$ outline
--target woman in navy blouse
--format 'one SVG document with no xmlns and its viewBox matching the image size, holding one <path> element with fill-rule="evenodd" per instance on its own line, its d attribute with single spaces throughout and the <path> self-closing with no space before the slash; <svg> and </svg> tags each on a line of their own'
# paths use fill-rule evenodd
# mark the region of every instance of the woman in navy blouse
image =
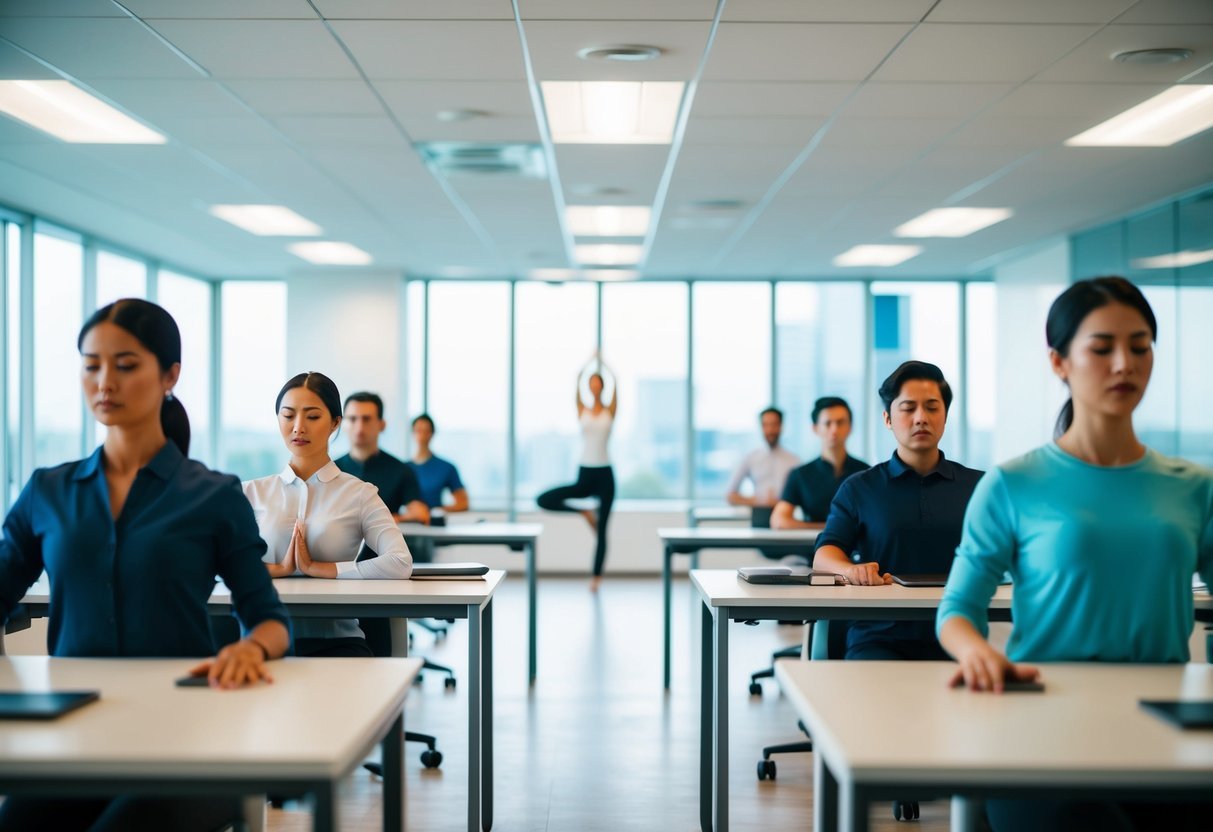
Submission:
<svg viewBox="0 0 1213 832">
<path fill-rule="evenodd" d="M 271 679 L 265 663 L 284 654 L 289 644 L 289 619 L 260 560 L 266 549 L 238 480 L 187 458 L 190 428 L 184 408 L 171 393 L 180 373 L 181 335 L 171 316 L 157 304 L 128 298 L 101 308 L 84 324 L 78 340 L 83 394 L 95 419 L 107 428 L 106 440 L 89 458 L 35 471 L 5 521 L 0 546 L 0 620 L 5 620 L 44 569 L 50 582 L 49 654 L 60 657 L 205 657 L 191 672 L 207 676 L 213 688 L 234 688 Z M 212 829 L 232 818 L 229 800 L 120 798 L 112 800 L 7 799 L 0 808 L 0 829 Z M 215 653 L 206 605 L 218 575 L 228 585 L 245 637 Z"/>
</svg>

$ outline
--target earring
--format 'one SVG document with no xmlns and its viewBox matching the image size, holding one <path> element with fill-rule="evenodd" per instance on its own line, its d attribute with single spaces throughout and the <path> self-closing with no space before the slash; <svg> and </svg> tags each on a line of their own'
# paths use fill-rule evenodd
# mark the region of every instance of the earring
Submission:
<svg viewBox="0 0 1213 832">
<path fill-rule="evenodd" d="M 165 400 L 168 401 L 173 401 L 174 399 L 173 391 L 171 390 L 166 393 Z"/>
</svg>

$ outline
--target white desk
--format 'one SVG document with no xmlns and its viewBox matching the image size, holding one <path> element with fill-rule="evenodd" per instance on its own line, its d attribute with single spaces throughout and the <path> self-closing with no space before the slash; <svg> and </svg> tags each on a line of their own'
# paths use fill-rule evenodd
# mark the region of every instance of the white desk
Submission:
<svg viewBox="0 0 1213 832">
<path fill-rule="evenodd" d="M 660 528 L 657 533 L 663 544 L 663 689 L 670 688 L 671 664 L 672 562 L 675 555 L 686 554 L 691 555 L 691 569 L 698 569 L 698 553 L 703 549 L 758 549 L 780 551 L 788 555 L 804 555 L 811 560 L 818 530 L 777 530 L 743 527 L 716 527 L 711 529 L 697 528 Z"/>
<path fill-rule="evenodd" d="M 400 523 L 399 527 L 405 536 L 428 539 L 436 546 L 468 545 L 473 546 L 504 546 L 513 551 L 524 551 L 526 560 L 525 567 L 528 595 L 528 683 L 533 685 L 537 674 L 537 566 L 536 562 L 537 542 L 543 531 L 543 525 L 536 523 L 470 523 L 430 526 L 414 523 Z"/>
<path fill-rule="evenodd" d="M 942 588 L 910 588 L 897 585 L 868 587 L 854 586 L 825 587 L 753 585 L 741 581 L 734 570 L 693 570 L 690 577 L 702 600 L 701 675 L 700 829 L 724 832 L 728 829 L 728 625 L 730 621 L 763 620 L 932 620 L 942 596 Z M 1009 620 L 1011 587 L 1000 587 L 990 605 L 991 619 Z"/>
<path fill-rule="evenodd" d="M 690 509 L 689 516 L 689 525 L 694 529 L 702 523 L 717 522 L 742 522 L 749 523 L 752 515 L 752 509 L 747 506 L 740 506 L 724 505 L 722 506 L 697 506 Z"/>
<path fill-rule="evenodd" d="M 409 659 L 289 659 L 271 664 L 274 682 L 231 692 L 173 686 L 198 661 L 183 659 L 70 659 L 26 656 L 0 658 L 0 691 L 100 690 L 100 700 L 53 721 L 7 721 L 0 723 L 0 794 L 52 797 L 174 793 L 234 797 L 268 793 L 312 795 L 315 831 L 328 832 L 337 828 L 337 786 L 379 742 L 382 746 L 385 767 L 384 830 L 403 830 L 404 790 L 403 755 L 403 704 L 422 661 Z M 332 713 L 335 706 L 341 718 L 318 719 L 318 707 Z"/>
<path fill-rule="evenodd" d="M 467 618 L 469 623 L 468 686 L 468 831 L 492 829 L 493 813 L 492 596 L 506 572 L 493 569 L 484 580 L 433 581 L 429 580 L 325 580 L 306 578 L 281 578 L 273 581 L 276 590 L 293 618 L 393 618 L 393 648 L 400 649 L 407 645 L 406 619 L 411 618 Z M 46 616 L 49 603 L 49 587 L 40 581 L 21 601 L 34 617 Z M 230 592 L 220 583 L 210 598 L 210 613 L 221 615 L 230 612 Z"/>
<path fill-rule="evenodd" d="M 873 800 L 960 795 L 975 797 L 1046 797 L 1165 800 L 1213 796 L 1213 731 L 1180 731 L 1138 707 L 1138 699 L 1213 699 L 1213 665 L 1173 665 L 1051 664 L 1041 666 L 1047 690 L 1042 694 L 977 694 L 945 686 L 956 665 L 944 662 L 778 662 L 776 676 L 814 739 L 814 830 L 868 830 L 868 808 Z M 897 721 L 853 719 L 855 714 L 913 714 L 915 718 Z"/>
</svg>

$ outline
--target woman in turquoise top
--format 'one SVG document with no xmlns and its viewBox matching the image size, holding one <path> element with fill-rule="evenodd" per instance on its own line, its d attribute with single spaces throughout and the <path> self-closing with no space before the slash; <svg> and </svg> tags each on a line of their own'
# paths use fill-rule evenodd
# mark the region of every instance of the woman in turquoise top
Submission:
<svg viewBox="0 0 1213 832">
<path fill-rule="evenodd" d="M 1193 627 L 1192 575 L 1199 571 L 1206 581 L 1213 580 L 1213 471 L 1145 448 L 1136 436 L 1131 418 L 1150 381 L 1157 324 L 1151 308 L 1137 287 L 1123 278 L 1107 277 L 1075 283 L 1050 308 L 1046 329 L 1052 371 L 1070 387 L 1071 397 L 1059 417 L 1055 442 L 992 469 L 980 482 L 967 509 L 962 537 L 936 621 L 940 641 L 960 665 L 953 682 L 977 691 L 1001 691 L 1005 680 L 1038 678 L 1039 669 L 1019 662 L 1081 661 L 1182 662 L 1189 659 L 1188 643 Z M 1208 816 L 1209 807 L 1098 804 L 1067 801 L 989 801 L 988 808 L 994 829 L 1145 829 L 1165 812 L 1167 829 L 1183 829 Z M 1015 586 L 1012 609 L 1015 624 L 1005 657 L 988 643 L 987 606 L 1002 575 L 1009 571 Z"/>
</svg>

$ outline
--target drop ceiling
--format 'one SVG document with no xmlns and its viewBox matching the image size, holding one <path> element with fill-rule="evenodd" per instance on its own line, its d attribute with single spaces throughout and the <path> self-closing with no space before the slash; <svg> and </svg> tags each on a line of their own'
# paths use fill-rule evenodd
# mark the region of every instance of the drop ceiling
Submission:
<svg viewBox="0 0 1213 832">
<path fill-rule="evenodd" d="M 632 0 L 332 0 L 0 0 L 0 79 L 70 79 L 169 136 L 165 146 L 68 145 L 0 115 L 0 204 L 29 211 L 210 277 L 282 277 L 311 268 L 285 250 L 288 240 L 253 236 L 208 214 L 210 204 L 283 204 L 374 256 L 374 267 L 420 276 L 524 276 L 534 269 L 569 267 L 573 241 L 560 215 L 566 204 L 650 205 L 655 209 L 643 277 L 768 278 L 858 275 L 903 278 L 977 274 L 1021 247 L 1073 231 L 1213 181 L 1213 130 L 1168 148 L 1066 148 L 1063 140 L 1177 83 L 1213 83 L 1213 3 L 1205 0 Z M 689 83 L 684 132 L 672 145 L 557 145 L 550 148 L 555 175 L 539 180 L 504 175 L 444 174 L 427 166 L 416 145 L 423 142 L 543 143 L 531 81 L 680 81 Z M 1012 208 L 1014 218 L 967 237 L 925 241 L 925 253 L 895 268 L 855 270 L 832 266 L 832 257 L 858 244 L 896 243 L 893 228 L 932 208 L 954 205 Z M 661 59 L 632 65 L 585 61 L 576 56 L 583 47 L 633 43 L 661 47 Z M 1193 56 L 1177 65 L 1145 66 L 1112 62 L 1115 51 L 1183 47 Z M 478 110 L 483 116 L 444 122 L 439 111 Z"/>
</svg>

